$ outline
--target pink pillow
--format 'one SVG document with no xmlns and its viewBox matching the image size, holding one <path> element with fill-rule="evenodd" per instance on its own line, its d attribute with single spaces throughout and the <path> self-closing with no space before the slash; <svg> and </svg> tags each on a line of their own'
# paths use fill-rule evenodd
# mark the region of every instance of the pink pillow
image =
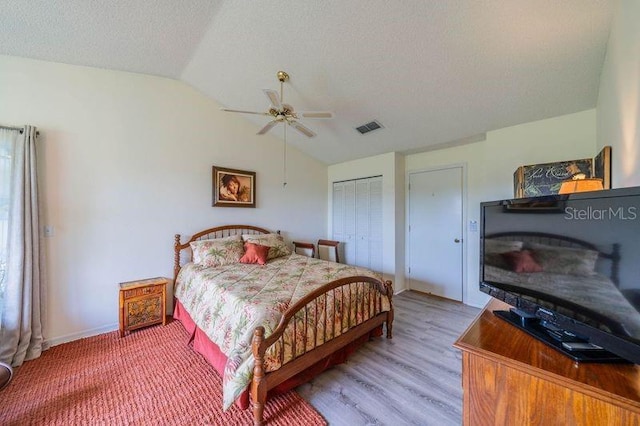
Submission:
<svg viewBox="0 0 640 426">
<path fill-rule="evenodd" d="M 251 264 L 255 264 L 264 265 L 267 260 L 270 247 L 252 243 L 246 242 L 244 246 L 245 250 L 244 255 L 238 260 L 242 263 Z"/>
<path fill-rule="evenodd" d="M 513 251 L 500 254 L 507 263 L 512 271 L 519 273 L 533 273 L 542 272 L 543 270 L 542 266 L 538 263 L 529 250 L 524 250 L 520 251 Z"/>
</svg>

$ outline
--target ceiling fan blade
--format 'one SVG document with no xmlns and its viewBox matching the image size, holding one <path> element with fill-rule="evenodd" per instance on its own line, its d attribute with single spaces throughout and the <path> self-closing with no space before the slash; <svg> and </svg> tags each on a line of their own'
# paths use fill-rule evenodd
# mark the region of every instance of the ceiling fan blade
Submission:
<svg viewBox="0 0 640 426">
<path fill-rule="evenodd" d="M 263 89 L 264 93 L 265 93 L 269 100 L 271 105 L 277 110 L 281 110 L 282 109 L 282 105 L 281 101 L 280 96 L 277 91 L 276 91 L 269 89 Z"/>
<path fill-rule="evenodd" d="M 246 111 L 242 110 L 238 110 L 223 108 L 221 108 L 221 110 L 226 112 L 243 113 L 249 114 L 264 115 L 270 115 L 269 113 L 265 112 Z"/>
<path fill-rule="evenodd" d="M 310 138 L 311 138 L 317 135 L 316 134 L 308 128 L 300 123 L 296 121 L 290 121 L 289 124 L 296 130 L 302 134 Z"/>
<path fill-rule="evenodd" d="M 278 123 L 276 120 L 273 120 L 265 125 L 264 127 L 257 132 L 257 135 L 261 135 L 266 133 L 267 132 Z"/>
<path fill-rule="evenodd" d="M 317 119 L 330 119 L 334 118 L 334 116 L 333 112 L 327 111 L 305 111 L 301 112 L 296 112 L 297 115 L 302 118 Z"/>
</svg>

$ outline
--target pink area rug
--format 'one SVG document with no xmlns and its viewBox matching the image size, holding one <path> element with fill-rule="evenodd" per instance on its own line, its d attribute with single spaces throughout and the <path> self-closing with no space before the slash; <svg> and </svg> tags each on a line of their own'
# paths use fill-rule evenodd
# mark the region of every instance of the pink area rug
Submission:
<svg viewBox="0 0 640 426">
<path fill-rule="evenodd" d="M 222 411 L 221 379 L 217 372 L 186 344 L 189 336 L 177 320 L 163 326 L 154 326 L 133 332 L 121 339 L 117 331 L 71 342 L 51 348 L 38 359 L 26 362 L 16 370 L 14 379 L 5 390 L 0 391 L 0 425 L 86 425 L 91 424 L 114 425 L 250 425 L 253 421 L 251 410 L 241 410 L 234 406 L 226 412 Z M 265 408 L 264 419 L 268 425 L 326 425 L 319 413 L 294 391 L 270 398 Z"/>
</svg>

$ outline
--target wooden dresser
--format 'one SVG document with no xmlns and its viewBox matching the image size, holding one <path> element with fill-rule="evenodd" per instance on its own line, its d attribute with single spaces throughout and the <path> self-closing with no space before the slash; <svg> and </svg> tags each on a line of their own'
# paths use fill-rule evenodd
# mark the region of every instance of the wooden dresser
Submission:
<svg viewBox="0 0 640 426">
<path fill-rule="evenodd" d="M 508 310 L 510 306 L 493 299 L 454 345 L 462 351 L 463 425 L 640 425 L 640 366 L 629 364 L 612 364 L 576 363 L 562 354 L 495 316 L 493 310 Z"/>
</svg>

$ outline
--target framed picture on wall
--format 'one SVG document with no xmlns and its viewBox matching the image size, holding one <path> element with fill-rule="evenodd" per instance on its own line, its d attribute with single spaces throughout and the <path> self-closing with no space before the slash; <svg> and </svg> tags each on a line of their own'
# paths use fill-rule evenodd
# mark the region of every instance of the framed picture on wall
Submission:
<svg viewBox="0 0 640 426">
<path fill-rule="evenodd" d="M 248 207 L 255 208 L 256 204 L 256 173 L 254 172 L 212 166 L 213 207 Z"/>
<path fill-rule="evenodd" d="M 590 158 L 581 159 L 548 163 L 528 165 L 519 167 L 514 174 L 514 194 L 516 198 L 541 196 L 557 194 L 563 181 L 570 179 L 574 176 L 579 175 L 583 175 L 583 177 L 592 177 L 594 160 Z"/>
</svg>

